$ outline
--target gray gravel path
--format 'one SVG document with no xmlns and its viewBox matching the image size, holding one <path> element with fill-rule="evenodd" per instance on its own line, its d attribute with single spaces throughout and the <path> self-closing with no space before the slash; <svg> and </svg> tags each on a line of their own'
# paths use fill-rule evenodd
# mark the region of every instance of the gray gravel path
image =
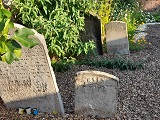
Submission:
<svg viewBox="0 0 160 120">
<path fill-rule="evenodd" d="M 57 81 L 64 104 L 65 109 L 66 113 L 71 114 L 69 113 L 74 113 L 74 102 L 73 104 L 74 98 L 74 77 L 76 73 L 77 72 L 83 70 L 98 70 L 112 74 L 120 78 L 119 84 L 118 99 L 118 108 L 117 106 L 118 111 L 117 116 L 114 118 L 120 120 L 124 119 L 129 120 L 129 119 L 148 120 L 160 120 L 160 49 L 156 47 L 153 46 L 139 52 L 131 53 L 131 55 L 126 57 L 134 61 L 144 61 L 144 67 L 145 68 L 134 71 L 121 71 L 118 69 L 96 68 L 82 65 L 80 66 L 74 66 L 74 68 L 68 71 L 61 73 L 56 73 L 55 72 Z"/>
</svg>

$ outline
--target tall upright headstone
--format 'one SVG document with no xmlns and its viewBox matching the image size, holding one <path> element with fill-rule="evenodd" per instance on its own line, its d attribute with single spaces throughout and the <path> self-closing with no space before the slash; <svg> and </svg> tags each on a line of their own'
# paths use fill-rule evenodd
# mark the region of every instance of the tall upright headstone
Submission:
<svg viewBox="0 0 160 120">
<path fill-rule="evenodd" d="M 129 44 L 127 32 L 127 27 L 125 22 L 117 21 L 111 21 L 110 23 L 106 24 L 106 39 L 107 53 L 110 54 L 127 54 L 131 53 L 129 51 Z"/>
<path fill-rule="evenodd" d="M 84 29 L 85 27 L 85 31 L 81 32 L 81 40 L 85 42 L 89 42 L 87 41 L 92 40 L 96 43 L 96 52 L 101 55 L 103 54 L 102 47 L 101 32 L 101 22 L 100 18 L 97 17 L 97 16 L 90 14 L 89 16 L 85 16 L 85 24 Z"/>
<path fill-rule="evenodd" d="M 96 71 L 81 71 L 77 73 L 75 79 L 75 112 L 76 114 L 85 115 L 92 115 L 100 117 L 112 117 L 116 115 L 117 99 L 118 80 L 119 80 L 118 78 L 110 74 L 104 72 Z"/>
<path fill-rule="evenodd" d="M 43 35 L 39 34 L 34 30 L 35 34 L 33 37 L 38 38 L 39 44 L 34 47 L 31 49 L 23 47 L 22 48 L 22 56 L 19 61 L 14 62 L 10 65 L 6 63 L 0 61 L 0 95 L 5 104 L 7 108 L 17 108 L 21 107 L 25 108 L 26 107 L 37 108 L 39 111 L 44 112 L 53 112 L 53 110 L 57 111 L 59 114 L 64 113 L 64 110 L 60 94 L 57 85 L 54 73 L 51 66 L 50 59 L 48 55 L 48 51 L 46 45 L 45 40 Z M 15 23 L 15 29 L 19 29 L 24 27 Z M 12 36 L 13 31 L 10 31 L 10 32 Z"/>
</svg>

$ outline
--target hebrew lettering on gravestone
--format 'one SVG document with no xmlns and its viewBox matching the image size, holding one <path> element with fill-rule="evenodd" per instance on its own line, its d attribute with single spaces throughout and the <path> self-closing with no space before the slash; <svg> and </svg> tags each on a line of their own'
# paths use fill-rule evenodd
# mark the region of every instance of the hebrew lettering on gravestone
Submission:
<svg viewBox="0 0 160 120">
<path fill-rule="evenodd" d="M 55 76 L 50 63 L 50 59 L 48 55 L 48 51 L 46 45 L 45 40 L 43 35 L 39 34 L 34 30 L 35 34 L 33 37 L 34 37 L 38 39 L 40 43 L 31 49 L 23 47 L 22 48 L 22 56 L 19 61 L 16 61 L 9 65 L 9 64 L 0 61 L 0 95 L 5 104 L 7 108 L 13 108 L 26 107 L 37 108 L 39 111 L 44 112 L 53 112 L 53 110 L 57 111 L 59 114 L 64 113 L 64 110 L 60 94 L 57 85 L 56 81 Z M 23 26 L 16 24 L 15 25 L 15 29 L 23 28 Z M 11 35 L 13 34 L 13 31 L 10 31 Z"/>
<path fill-rule="evenodd" d="M 113 21 L 109 22 L 108 24 L 106 24 L 105 28 L 106 26 L 106 39 L 107 53 L 110 54 L 127 54 L 131 53 L 129 51 L 129 44 L 127 32 L 127 27 L 125 22 L 117 21 Z"/>
<path fill-rule="evenodd" d="M 119 79 L 116 77 L 110 74 L 104 72 L 96 71 L 81 71 L 77 73 L 75 79 L 75 112 L 76 114 L 85 115 L 92 115 L 100 117 L 112 117 L 116 115 L 116 114 L 117 108 L 116 110 L 117 104 L 117 95 L 118 83 Z"/>
</svg>

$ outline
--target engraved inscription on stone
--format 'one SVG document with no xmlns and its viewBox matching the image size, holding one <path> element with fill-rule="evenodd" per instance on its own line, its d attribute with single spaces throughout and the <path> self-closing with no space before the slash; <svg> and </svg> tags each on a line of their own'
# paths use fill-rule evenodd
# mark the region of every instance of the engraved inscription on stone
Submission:
<svg viewBox="0 0 160 120">
<path fill-rule="evenodd" d="M 127 32 L 127 27 L 125 22 L 117 21 L 111 21 L 110 23 L 106 24 L 106 37 L 107 53 L 110 54 L 129 54 L 129 44 Z"/>
<path fill-rule="evenodd" d="M 7 63 L 1 62 L 0 63 L 0 91 L 0 95 L 4 102 L 7 108 L 29 107 L 36 108 L 40 111 L 43 112 L 51 112 L 54 110 L 58 111 L 60 113 L 64 113 L 63 105 L 62 102 L 61 97 L 58 90 L 54 73 L 51 68 L 44 37 L 36 32 L 35 35 L 39 41 L 39 45 L 36 46 L 31 49 L 30 49 L 23 47 L 22 50 L 22 56 L 19 61 L 16 61 L 9 65 Z M 23 27 L 17 24 L 14 25 L 18 27 L 16 28 L 20 28 Z"/>
<path fill-rule="evenodd" d="M 115 115 L 116 114 L 117 98 L 117 94 L 118 80 L 120 80 L 116 77 L 107 73 L 98 71 L 81 71 L 76 74 L 75 83 L 75 112 L 76 114 L 85 115 L 95 115 L 99 117 L 111 117 Z"/>
</svg>

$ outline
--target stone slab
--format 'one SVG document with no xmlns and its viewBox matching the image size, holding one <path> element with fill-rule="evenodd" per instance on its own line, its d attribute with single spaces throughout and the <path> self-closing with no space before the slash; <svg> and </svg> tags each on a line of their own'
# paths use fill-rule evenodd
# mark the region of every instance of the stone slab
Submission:
<svg viewBox="0 0 160 120">
<path fill-rule="evenodd" d="M 82 32 L 81 33 L 81 40 L 85 42 L 89 42 L 87 41 L 92 40 L 96 43 L 96 47 L 95 52 L 96 52 L 100 55 L 104 54 L 103 53 L 102 47 L 101 32 L 101 22 L 100 18 L 97 17 L 97 16 L 90 14 L 89 16 L 85 16 L 85 22 L 84 20 L 85 24 L 84 28 L 86 30 Z"/>
<path fill-rule="evenodd" d="M 116 77 L 110 74 L 104 72 L 96 71 L 81 71 L 77 73 L 75 79 L 75 112 L 76 114 L 85 115 L 91 115 L 105 118 L 108 117 L 112 117 L 116 115 L 117 109 L 117 95 L 118 83 L 119 79 Z"/>
<path fill-rule="evenodd" d="M 56 110 L 59 114 L 64 113 L 64 110 L 60 94 L 57 85 L 55 76 L 51 66 L 50 59 L 48 55 L 48 52 L 45 41 L 44 36 L 38 33 L 34 30 L 33 30 L 35 33 L 34 37 L 36 37 L 39 41 L 39 45 L 36 46 L 31 49 L 23 47 L 22 50 L 22 56 L 20 60 L 12 63 L 10 65 L 6 63 L 0 61 L 0 95 L 5 104 L 7 108 L 13 108 L 26 107 L 37 108 L 41 112 L 53 112 L 53 110 Z M 18 24 L 15 24 L 15 28 L 23 28 L 23 26 Z M 10 31 L 10 32 L 12 36 L 13 31 Z"/>
<path fill-rule="evenodd" d="M 127 54 L 131 53 L 129 51 L 129 44 L 127 30 L 127 26 L 125 22 L 117 21 L 113 21 L 109 22 L 108 24 L 106 24 L 105 28 L 106 26 L 106 39 L 107 53 L 110 54 Z"/>
</svg>

